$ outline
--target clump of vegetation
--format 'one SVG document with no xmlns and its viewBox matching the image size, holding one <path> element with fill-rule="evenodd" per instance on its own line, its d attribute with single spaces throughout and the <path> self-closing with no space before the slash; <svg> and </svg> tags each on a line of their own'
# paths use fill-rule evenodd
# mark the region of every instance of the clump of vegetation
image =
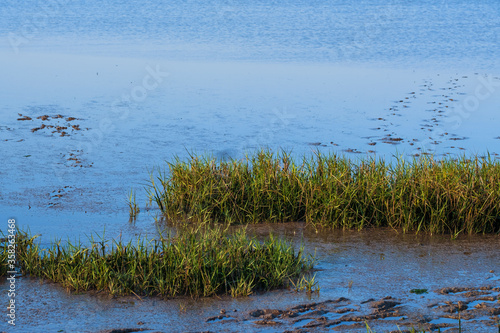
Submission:
<svg viewBox="0 0 500 333">
<path fill-rule="evenodd" d="M 140 209 L 137 204 L 136 201 L 136 195 L 134 191 L 132 190 L 131 190 L 128 197 L 129 215 L 131 220 L 135 219 L 140 211 Z"/>
<path fill-rule="evenodd" d="M 0 276 L 5 276 L 10 269 L 9 270 L 8 261 L 9 257 L 8 248 L 8 239 L 6 238 L 1 238 L 0 241 Z"/>
<path fill-rule="evenodd" d="M 16 242 L 14 237 L 13 239 L 12 236 L 16 236 L 18 238 L 24 236 L 12 234 L 13 229 L 9 229 L 6 235 L 0 230 L 0 276 L 5 276 L 9 271 L 12 275 L 12 272 L 15 272 L 16 258 L 16 251 L 15 246 Z"/>
<path fill-rule="evenodd" d="M 410 293 L 413 293 L 419 295 L 428 293 L 428 289 L 412 289 L 411 288 Z"/>
<path fill-rule="evenodd" d="M 180 227 L 177 232 L 159 240 L 140 239 L 134 244 L 130 242 L 125 244 L 120 241 L 91 240 L 89 247 L 78 244 L 55 242 L 48 248 L 41 249 L 35 238 L 20 231 L 17 247 L 17 260 L 21 273 L 50 280 L 77 292 L 93 290 L 119 295 L 129 294 L 170 296 L 185 295 L 196 297 L 228 294 L 234 296 L 245 296 L 257 291 L 264 291 L 299 284 L 314 287 L 314 278 L 304 281 L 304 274 L 313 267 L 314 259 L 304 254 L 302 247 L 297 253 L 291 244 L 271 236 L 263 242 L 247 235 L 244 227 L 232 233 L 221 226 L 210 227 L 200 225 L 193 228 L 188 226 Z"/>
<path fill-rule="evenodd" d="M 422 231 L 432 233 L 450 233 L 455 236 L 461 233 L 490 233 L 500 231 L 500 164 L 492 158 L 466 158 L 437 160 L 428 156 L 416 158 L 409 162 L 402 159 L 388 162 L 374 158 L 357 162 L 333 154 L 325 156 L 319 153 L 296 162 L 285 152 L 261 151 L 242 160 L 219 161 L 206 157 L 193 156 L 187 161 L 182 161 L 177 157 L 173 163 L 168 163 L 168 171 L 152 174 L 149 195 L 157 204 L 168 220 L 189 220 L 243 223 L 305 221 L 310 224 L 338 228 L 391 227 L 409 231 Z"/>
</svg>

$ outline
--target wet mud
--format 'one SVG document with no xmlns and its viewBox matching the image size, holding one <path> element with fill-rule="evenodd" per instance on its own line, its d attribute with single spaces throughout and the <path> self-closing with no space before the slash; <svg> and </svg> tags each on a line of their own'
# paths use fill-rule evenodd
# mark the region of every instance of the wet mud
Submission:
<svg viewBox="0 0 500 333">
<path fill-rule="evenodd" d="M 271 231 L 276 236 L 287 238 L 298 248 L 303 243 L 306 253 L 315 253 L 318 261 L 313 271 L 319 284 L 319 292 L 297 292 L 293 288 L 254 294 L 248 297 L 232 298 L 228 296 L 193 299 L 186 297 L 169 298 L 125 296 L 112 296 L 97 292 L 79 294 L 66 290 L 57 284 L 24 277 L 18 279 L 19 288 L 20 326 L 31 331 L 100 332 L 133 330 L 151 332 L 314 332 L 338 331 L 343 332 L 364 332 L 367 324 L 376 332 L 403 332 L 412 328 L 454 333 L 460 326 L 470 332 L 494 332 L 500 319 L 500 263 L 498 259 L 498 248 L 500 240 L 497 235 L 461 235 L 453 241 L 449 235 L 439 236 L 404 234 L 391 230 L 333 231 L 315 230 L 302 223 L 248 225 L 248 233 L 265 238 Z M 106 230 L 108 237 L 116 238 L 118 234 L 132 234 L 134 226 L 123 215 L 122 228 Z M 75 222 L 82 231 L 86 224 L 96 220 L 97 216 L 88 214 Z M 141 232 L 150 224 L 147 218 L 137 222 L 136 232 Z M 40 238 L 44 245 L 53 238 L 43 233 Z M 95 230 L 99 227 L 90 225 L 88 230 Z M 7 284 L 0 284 L 0 288 L 6 288 Z"/>
<path fill-rule="evenodd" d="M 19 121 L 33 121 L 35 126 L 40 125 L 40 126 L 31 128 L 32 133 L 42 134 L 50 136 L 53 136 L 57 134 L 62 137 L 68 136 L 72 135 L 70 133 L 78 131 L 86 131 L 90 128 L 81 128 L 79 124 L 75 124 L 74 121 L 82 120 L 75 117 L 69 116 L 64 116 L 60 114 L 52 115 L 54 116 L 44 115 L 38 116 L 34 120 L 32 117 L 19 113 L 19 118 L 16 119 Z M 42 121 L 41 125 L 35 122 L 36 119 Z"/>
<path fill-rule="evenodd" d="M 425 308 L 415 309 L 411 300 L 389 296 L 377 300 L 372 298 L 358 303 L 343 297 L 336 299 L 319 302 L 307 303 L 284 309 L 257 309 L 241 315 L 231 313 L 207 318 L 207 323 L 217 321 L 221 323 L 230 322 L 234 324 L 238 322 L 251 322 L 254 326 L 278 327 L 284 332 L 310 332 L 332 330 L 336 331 L 353 330 L 366 328 L 366 323 L 373 329 L 395 332 L 406 332 L 413 328 L 432 331 L 439 330 L 445 331 L 449 328 L 458 328 L 459 324 L 465 326 L 469 323 L 493 329 L 497 326 L 500 320 L 500 288 L 486 287 L 479 288 L 443 288 L 432 292 L 436 294 L 446 294 L 449 298 L 438 303 L 429 303 Z"/>
</svg>

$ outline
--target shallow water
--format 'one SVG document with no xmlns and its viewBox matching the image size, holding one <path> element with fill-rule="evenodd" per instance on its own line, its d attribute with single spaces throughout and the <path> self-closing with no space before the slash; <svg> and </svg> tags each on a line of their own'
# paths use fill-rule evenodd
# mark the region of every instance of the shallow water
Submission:
<svg viewBox="0 0 500 333">
<path fill-rule="evenodd" d="M 0 214 L 5 223 L 14 217 L 21 228 L 29 227 L 46 245 L 55 238 L 84 239 L 93 234 L 125 239 L 156 234 L 155 208 L 147 212 L 143 186 L 149 178 L 148 171 L 191 152 L 212 154 L 219 158 L 240 158 L 260 147 L 283 148 L 298 156 L 316 151 L 344 154 L 355 159 L 375 156 L 389 159 L 393 155 L 409 159 L 417 154 L 432 153 L 439 157 L 490 153 L 493 159 L 500 157 L 498 105 L 500 101 L 499 25 L 500 3 L 496 1 L 422 1 L 412 4 L 402 1 L 257 1 L 250 4 L 237 1 L 158 1 L 140 4 L 115 0 L 75 2 L 60 0 L 47 3 L 40 1 L 3 1 L 0 5 L 0 152 L 3 162 L 0 172 Z M 446 298 L 433 291 L 442 287 L 499 285 L 498 236 L 473 236 L 450 242 L 449 237 L 401 235 L 392 231 L 324 232 L 305 231 L 304 238 L 308 251 L 317 253 L 321 293 L 310 301 L 347 297 L 363 311 L 360 303 L 368 298 L 396 297 L 424 312 L 428 303 Z M 281 308 L 309 302 L 307 294 L 278 291 L 243 299 L 167 300 L 110 299 L 100 296 L 70 294 L 56 286 L 22 278 L 20 284 L 19 331 L 94 331 L 121 325 L 134 328 L 139 320 L 154 330 L 193 330 L 197 329 L 278 331 L 301 325 L 284 322 L 279 329 L 258 327 L 249 320 L 207 323 L 206 318 L 217 315 L 220 309 L 238 309 L 239 318 L 258 307 Z M 127 193 L 135 188 L 142 212 L 134 223 L 128 222 Z M 302 235 L 302 224 L 253 227 L 266 234 L 268 227 L 279 233 Z M 428 288 L 430 293 L 417 296 L 408 292 L 415 288 Z M 388 327 L 395 329 L 396 323 L 387 321 Z M 1 321 L 0 330 L 10 329 Z"/>
<path fill-rule="evenodd" d="M 401 324 L 400 317 L 406 317 L 414 311 L 426 316 L 429 322 L 437 324 L 442 316 L 430 306 L 437 303 L 443 304 L 447 301 L 467 300 L 471 297 L 443 295 L 437 291 L 445 287 L 466 287 L 477 288 L 485 286 L 500 287 L 500 264 L 497 259 L 499 241 L 498 236 L 464 236 L 454 241 L 447 236 L 409 235 L 399 234 L 391 230 L 379 230 L 320 232 L 307 228 L 301 223 L 249 226 L 249 232 L 264 236 L 271 232 L 295 241 L 297 245 L 304 243 L 308 252 L 316 251 L 318 262 L 316 276 L 321 288 L 319 294 L 297 293 L 292 290 L 276 291 L 244 298 L 233 299 L 229 297 L 193 300 L 188 298 L 182 298 L 166 300 L 154 298 L 120 297 L 114 299 L 104 295 L 70 294 L 58 286 L 24 278 L 18 279 L 20 327 L 36 331 L 94 332 L 102 329 L 119 328 L 146 327 L 152 330 L 170 331 L 173 326 L 175 331 L 258 331 L 281 332 L 287 329 L 302 327 L 315 319 L 307 318 L 294 324 L 281 319 L 282 324 L 279 328 L 258 326 L 255 318 L 248 317 L 248 313 L 257 309 L 283 309 L 298 305 L 346 297 L 349 301 L 342 306 L 354 310 L 353 315 L 370 313 L 370 308 L 364 302 L 370 299 L 376 300 L 390 296 L 402 303 L 405 315 L 376 321 L 369 321 L 371 327 L 378 330 L 395 328 L 394 320 Z M 464 327 L 479 332 L 488 331 L 483 321 L 478 324 L 463 322 Z M 211 317 L 218 316 L 221 309 L 225 309 L 230 318 L 208 321 Z M 428 293 L 421 295 L 411 294 L 410 289 L 428 289 Z M 324 315 L 333 320 L 343 316 L 331 312 Z M 499 297 L 500 293 L 492 291 L 489 296 Z M 5 290 L 8 286 L 4 283 L 1 288 Z M 488 316 L 481 320 L 491 321 Z M 478 305 L 471 301 L 471 307 Z"/>
</svg>

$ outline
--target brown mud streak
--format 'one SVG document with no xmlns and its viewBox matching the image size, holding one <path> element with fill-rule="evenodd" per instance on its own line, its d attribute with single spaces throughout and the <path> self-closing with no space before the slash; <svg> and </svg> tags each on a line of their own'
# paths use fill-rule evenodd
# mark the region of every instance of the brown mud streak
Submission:
<svg viewBox="0 0 500 333">
<path fill-rule="evenodd" d="M 394 298 L 390 296 L 377 300 L 372 298 L 354 305 L 351 300 L 342 297 L 338 299 L 297 305 L 286 309 L 258 309 L 247 312 L 243 317 L 221 315 L 208 318 L 207 322 L 215 323 L 219 319 L 219 323 L 230 322 L 244 322 L 248 321 L 257 326 L 282 327 L 284 332 L 306 332 L 312 329 L 346 330 L 350 329 L 365 328 L 366 322 L 375 325 L 382 322 L 389 325 L 393 323 L 401 327 L 421 327 L 422 329 L 433 330 L 458 326 L 448 323 L 431 323 L 435 319 L 446 318 L 457 320 L 476 320 L 487 326 L 495 325 L 500 319 L 500 287 L 483 287 L 477 288 L 459 287 L 435 289 L 434 294 L 447 296 L 451 299 L 428 305 L 426 309 L 416 313 L 411 299 L 403 300 Z M 285 330 L 290 326 L 296 326 L 290 331 Z M 476 306 L 468 305 L 473 302 L 477 302 Z M 305 324 L 300 326 L 301 321 Z"/>
<path fill-rule="evenodd" d="M 123 329 L 111 329 L 98 331 L 97 333 L 130 333 L 137 332 L 148 331 L 151 329 L 145 328 L 125 328 Z"/>
<path fill-rule="evenodd" d="M 44 131 L 41 131 L 48 135 L 50 133 L 47 130 L 53 128 L 52 134 L 58 133 L 60 137 L 66 137 L 70 136 L 70 132 L 76 131 L 81 131 L 82 129 L 79 124 L 73 124 L 69 122 L 82 119 L 70 116 L 66 117 L 60 114 L 52 116 L 46 115 L 42 115 L 35 118 L 43 121 L 49 121 L 52 119 L 56 120 L 57 123 L 53 125 L 46 125 L 43 123 L 38 127 L 32 128 L 31 131 L 33 133 L 46 129 L 48 129 Z M 17 114 L 21 117 L 16 120 L 21 121 L 34 120 L 28 116 L 24 116 L 20 113 Z M 65 120 L 67 123 L 58 123 Z"/>
</svg>

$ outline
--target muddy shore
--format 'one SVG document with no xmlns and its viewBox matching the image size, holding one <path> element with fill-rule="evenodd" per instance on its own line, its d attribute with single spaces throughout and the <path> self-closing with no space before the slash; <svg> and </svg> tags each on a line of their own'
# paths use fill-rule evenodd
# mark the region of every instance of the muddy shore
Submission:
<svg viewBox="0 0 500 333">
<path fill-rule="evenodd" d="M 32 332 L 62 331 L 67 332 L 131 332 L 135 331 L 156 332 L 320 332 L 325 331 L 366 332 L 366 322 L 376 332 L 388 332 L 415 328 L 456 332 L 459 324 L 470 332 L 495 332 L 500 316 L 500 263 L 497 256 L 499 240 L 497 235 L 461 236 L 454 240 L 448 236 L 399 234 L 393 230 L 377 230 L 317 232 L 301 223 L 250 225 L 248 232 L 264 237 L 272 230 L 275 235 L 291 239 L 297 247 L 304 242 L 307 253 L 315 253 L 318 260 L 314 271 L 321 290 L 317 293 L 296 292 L 292 290 L 277 290 L 245 297 L 233 298 L 228 296 L 196 299 L 183 297 L 168 299 L 153 297 L 113 297 L 100 293 L 78 293 L 69 292 L 57 284 L 24 277 L 18 279 L 19 328 Z M 9 331 L 1 323 L 0 331 Z M 2 283 L 0 287 L 4 290 L 8 284 Z M 50 238 L 42 235 L 41 239 Z"/>
</svg>

